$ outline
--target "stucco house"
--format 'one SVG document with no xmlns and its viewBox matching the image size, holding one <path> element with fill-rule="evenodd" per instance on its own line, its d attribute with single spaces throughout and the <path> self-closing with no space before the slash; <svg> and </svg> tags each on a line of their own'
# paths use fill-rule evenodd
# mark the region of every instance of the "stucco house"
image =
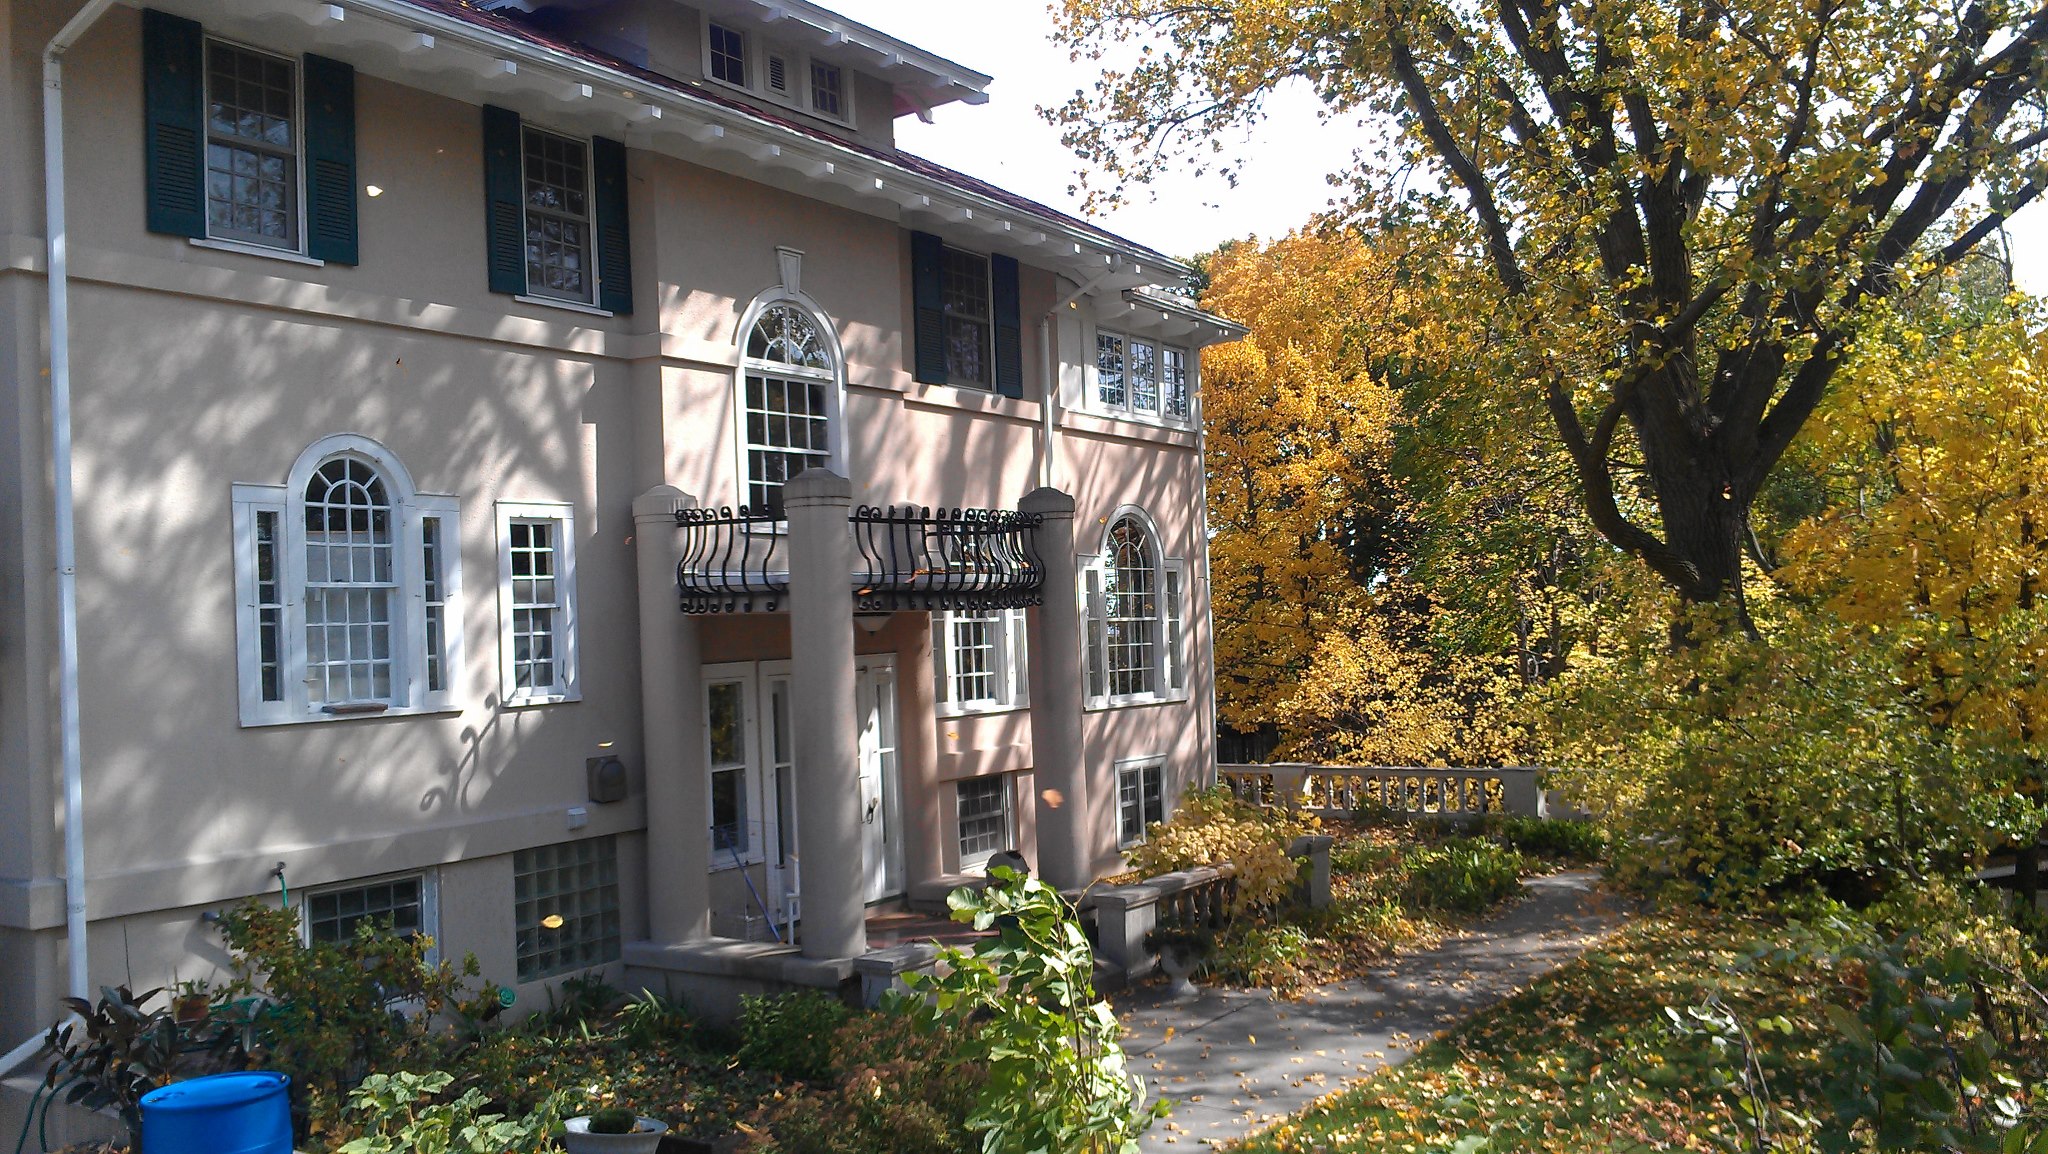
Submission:
<svg viewBox="0 0 2048 1154">
<path fill-rule="evenodd" d="M 873 911 L 928 896 L 1014 847 L 1048 880 L 1075 887 L 1118 867 L 1121 849 L 1214 769 L 1198 351 L 1240 332 L 1173 292 L 1189 270 L 1162 254 L 894 147 L 897 119 L 985 99 L 990 77 L 800 0 L 0 0 L 0 1031 L 0 1050 L 38 1030 L 70 987 L 208 976 L 223 956 L 206 914 L 252 895 L 284 895 L 313 939 L 347 934 L 366 917 L 426 932 L 532 1006 L 546 981 L 580 973 L 669 987 L 844 981 Z"/>
</svg>

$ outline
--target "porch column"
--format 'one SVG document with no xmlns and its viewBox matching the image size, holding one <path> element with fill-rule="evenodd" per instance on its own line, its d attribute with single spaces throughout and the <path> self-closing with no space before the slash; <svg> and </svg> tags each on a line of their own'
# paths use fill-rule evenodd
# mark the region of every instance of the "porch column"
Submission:
<svg viewBox="0 0 2048 1154">
<path fill-rule="evenodd" d="M 1043 603 L 1028 614 L 1028 645 L 1031 692 L 1030 716 L 1036 789 L 1037 866 L 1040 878 L 1059 888 L 1079 888 L 1094 880 L 1089 824 L 1088 783 L 1082 736 L 1085 667 L 1077 595 L 1072 495 L 1043 486 L 1022 498 L 1020 509 L 1044 518 L 1036 531 L 1036 546 L 1043 569 Z"/>
<path fill-rule="evenodd" d="M 795 792 L 801 884 L 800 939 L 805 958 L 847 958 L 865 954 L 865 883 L 858 761 L 859 725 L 856 712 L 852 586 L 853 548 L 848 522 L 851 505 L 851 482 L 827 470 L 811 468 L 785 484 L 783 492 L 788 538 Z"/>
<path fill-rule="evenodd" d="M 677 510 L 697 503 L 675 487 L 659 484 L 633 502 L 638 586 L 640 656 L 647 825 L 646 847 L 649 938 L 656 943 L 673 944 L 709 936 L 708 767 L 704 731 L 700 654 L 697 621 L 681 612 L 676 582 L 681 543 L 674 517 Z"/>
</svg>

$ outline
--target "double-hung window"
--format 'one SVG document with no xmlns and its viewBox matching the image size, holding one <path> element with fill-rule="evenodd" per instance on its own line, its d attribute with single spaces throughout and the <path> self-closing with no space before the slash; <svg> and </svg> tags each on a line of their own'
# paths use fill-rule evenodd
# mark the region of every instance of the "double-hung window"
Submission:
<svg viewBox="0 0 2048 1154">
<path fill-rule="evenodd" d="M 427 712 L 455 707 L 450 684 L 461 650 L 456 499 L 416 493 L 401 463 L 370 438 L 338 434 L 307 448 L 284 485 L 245 483 L 233 486 L 240 712 L 243 725 L 263 725 L 364 715 Z"/>
<path fill-rule="evenodd" d="M 153 9 L 144 9 L 142 38 L 146 220 L 150 232 L 185 237 L 202 246 L 352 265 L 358 260 L 354 71 L 348 64 L 314 55 L 291 57 L 208 36 L 200 24 Z"/>
<path fill-rule="evenodd" d="M 613 139 L 565 135 L 525 123 L 517 112 L 489 105 L 482 110 L 489 289 L 530 302 L 624 314 L 633 309 L 625 147 Z"/>
<path fill-rule="evenodd" d="M 990 260 L 986 256 L 947 246 L 944 251 L 943 272 L 947 378 L 949 383 L 987 389 L 992 385 L 992 342 Z"/>
<path fill-rule="evenodd" d="M 1118 798 L 1118 848 L 1125 849 L 1143 842 L 1149 826 L 1165 821 L 1165 803 L 1163 769 L 1163 758 L 1153 757 L 1117 763 Z"/>
<path fill-rule="evenodd" d="M 740 408 L 744 480 L 743 501 L 751 510 L 781 513 L 783 483 L 811 467 L 831 467 L 837 459 L 839 384 L 837 361 L 820 318 L 790 302 L 767 304 L 748 333 L 742 359 Z"/>
<path fill-rule="evenodd" d="M 587 304 L 592 302 L 595 285 L 591 259 L 592 249 L 588 143 L 527 126 L 522 129 L 527 290 L 531 295 Z"/>
<path fill-rule="evenodd" d="M 1084 669 L 1086 699 L 1093 707 L 1183 699 L 1187 693 L 1184 657 L 1187 569 L 1183 560 L 1162 558 L 1158 538 L 1142 515 L 1132 511 L 1119 514 L 1105 536 L 1102 553 L 1081 569 L 1081 595 L 1085 642 Z"/>
<path fill-rule="evenodd" d="M 1190 395 L 1188 372 L 1190 354 L 1186 349 L 1162 345 L 1147 338 L 1098 329 L 1096 336 L 1096 354 L 1089 404 L 1096 409 L 1117 414 L 1131 414 L 1182 421 L 1189 417 Z"/>
<path fill-rule="evenodd" d="M 1028 706 L 1025 654 L 1025 618 L 1021 609 L 943 611 L 933 615 L 936 702 L 942 714 L 998 711 Z"/>
<path fill-rule="evenodd" d="M 962 779 L 956 783 L 956 808 L 960 869 L 965 870 L 983 866 L 993 854 L 1010 849 L 1012 842 L 1009 779 L 1000 775 Z"/>
<path fill-rule="evenodd" d="M 567 504 L 500 502 L 496 508 L 499 572 L 501 697 L 508 706 L 578 700 L 580 692 L 578 679 L 573 511 Z"/>
</svg>

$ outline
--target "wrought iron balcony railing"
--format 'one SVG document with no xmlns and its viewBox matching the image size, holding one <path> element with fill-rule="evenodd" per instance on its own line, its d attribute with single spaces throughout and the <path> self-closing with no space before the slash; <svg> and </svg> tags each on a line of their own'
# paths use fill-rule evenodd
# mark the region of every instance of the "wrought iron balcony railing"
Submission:
<svg viewBox="0 0 2048 1154">
<path fill-rule="evenodd" d="M 998 609 L 1035 605 L 1041 602 L 1043 573 L 1034 538 L 1041 516 L 1006 510 L 859 506 L 848 518 L 856 555 L 848 586 L 859 611 Z M 787 528 L 774 513 L 744 507 L 678 510 L 675 520 L 683 537 L 676 577 L 684 613 L 773 612 L 786 607 L 789 585 Z"/>
</svg>

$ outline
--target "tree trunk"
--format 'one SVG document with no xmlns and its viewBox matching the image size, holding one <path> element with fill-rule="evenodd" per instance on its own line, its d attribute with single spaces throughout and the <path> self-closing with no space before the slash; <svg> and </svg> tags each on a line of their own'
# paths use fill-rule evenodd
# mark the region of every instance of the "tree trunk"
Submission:
<svg viewBox="0 0 2048 1154">
<path fill-rule="evenodd" d="M 1753 634 L 1743 595 L 1744 542 L 1749 531 L 1750 495 L 1730 481 L 1731 469 L 1713 453 L 1700 451 L 1696 441 L 1683 452 L 1656 451 L 1645 442 L 1645 457 L 1663 524 L 1663 539 L 1671 557 L 1655 566 L 1686 602 L 1693 605 L 1725 605 L 1732 610 L 1731 626 Z"/>
</svg>

